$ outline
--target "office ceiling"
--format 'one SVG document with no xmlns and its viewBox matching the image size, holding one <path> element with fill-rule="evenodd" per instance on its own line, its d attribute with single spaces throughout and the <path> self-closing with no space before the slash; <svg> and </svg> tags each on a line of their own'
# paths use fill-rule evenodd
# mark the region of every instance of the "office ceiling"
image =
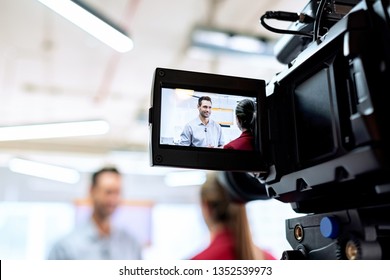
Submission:
<svg viewBox="0 0 390 280">
<path fill-rule="evenodd" d="M 251 35 L 262 36 L 274 40 L 280 36 L 264 29 L 259 23 L 259 18 L 266 10 L 283 10 L 299 12 L 307 2 L 302 0 L 280 0 L 270 1 L 248 0 L 171 0 L 162 1 L 142 0 L 85 0 L 84 2 L 127 30 L 134 41 L 135 48 L 127 53 L 118 53 L 35 0 L 1 0 L 0 8 L 0 126 L 99 119 L 108 120 L 111 129 L 106 135 L 45 140 L 12 141 L 0 143 L 0 151 L 24 150 L 73 152 L 78 153 L 105 153 L 113 151 L 147 151 L 149 138 L 147 119 L 153 73 L 156 67 L 164 67 L 265 79 L 269 79 L 281 66 L 273 57 L 257 56 L 239 56 L 230 54 L 194 51 L 190 46 L 190 36 L 194 26 L 203 26 Z"/>
<path fill-rule="evenodd" d="M 118 53 L 46 7 L 36 0 L 0 0 L 0 127 L 5 126 L 103 119 L 110 123 L 110 131 L 103 135 L 34 140 L 0 141 L 0 174 L 3 182 L 0 188 L 0 200 L 31 200 L 64 201 L 87 194 L 88 174 L 105 164 L 116 164 L 126 175 L 128 197 L 139 199 L 149 198 L 182 201 L 193 201 L 197 196 L 197 189 L 189 188 L 182 190 L 164 187 L 164 174 L 176 170 L 150 167 L 148 151 L 149 141 L 148 113 L 153 74 L 156 67 L 162 67 L 247 77 L 267 80 L 284 67 L 273 56 L 257 55 L 239 55 L 228 52 L 217 52 L 191 47 L 191 33 L 196 26 L 214 28 L 232 32 L 265 37 L 273 43 L 281 36 L 266 30 L 259 23 L 260 16 L 267 10 L 281 10 L 300 12 L 307 0 L 276 0 L 272 1 L 250 0 L 83 0 L 90 6 L 129 32 L 134 42 L 134 49 L 126 53 Z M 10 171 L 10 161 L 16 157 L 73 168 L 81 172 L 82 180 L 73 186 L 18 175 Z M 273 22 L 274 27 L 287 27 L 289 23 Z"/>
</svg>

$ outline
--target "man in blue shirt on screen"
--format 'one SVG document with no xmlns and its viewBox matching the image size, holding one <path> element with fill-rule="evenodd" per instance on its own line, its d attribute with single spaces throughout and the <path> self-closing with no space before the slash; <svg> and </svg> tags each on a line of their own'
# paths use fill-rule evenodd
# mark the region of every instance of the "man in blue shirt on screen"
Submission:
<svg viewBox="0 0 390 280">
<path fill-rule="evenodd" d="M 74 230 L 62 239 L 57 242 L 49 253 L 49 259 L 58 260 L 124 260 L 141 259 L 141 246 L 133 236 L 125 230 L 113 225 L 111 221 L 111 217 L 120 204 L 121 198 L 121 175 L 115 167 L 105 167 L 93 174 L 90 190 L 90 195 L 93 209 L 91 217 L 84 224 L 76 226 Z"/>
<path fill-rule="evenodd" d="M 180 136 L 179 145 L 187 146 L 204 147 L 215 148 L 222 147 L 224 143 L 221 126 L 216 122 L 214 120 L 210 119 L 212 104 L 211 98 L 208 96 L 203 96 L 198 99 L 198 104 L 197 106 L 199 113 L 198 117 L 186 124 Z"/>
</svg>

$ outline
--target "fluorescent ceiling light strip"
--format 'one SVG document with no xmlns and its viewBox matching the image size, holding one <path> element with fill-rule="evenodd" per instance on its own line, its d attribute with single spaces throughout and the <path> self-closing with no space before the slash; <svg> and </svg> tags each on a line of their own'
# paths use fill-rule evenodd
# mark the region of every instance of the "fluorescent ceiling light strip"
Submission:
<svg viewBox="0 0 390 280">
<path fill-rule="evenodd" d="M 9 169 L 13 172 L 37 177 L 66 183 L 73 184 L 78 182 L 80 178 L 80 175 L 78 171 L 71 169 L 37 162 L 23 159 L 13 158 L 9 163 Z"/>
<path fill-rule="evenodd" d="M 210 49 L 216 51 L 228 51 L 240 53 L 257 54 L 259 55 L 267 53 L 268 49 L 268 43 L 260 38 L 255 36 L 246 35 L 242 34 L 238 34 L 230 32 L 226 32 L 222 30 L 217 30 L 198 28 L 193 31 L 192 38 L 192 42 L 193 46 L 196 46 Z"/>
<path fill-rule="evenodd" d="M 71 137 L 78 136 L 99 135 L 107 133 L 109 130 L 109 125 L 107 121 L 101 120 L 96 120 L 94 121 L 71 122 L 65 123 L 34 124 L 32 125 L 24 125 L 8 127 L 0 127 L 0 141 L 10 141 L 25 140 L 44 139 L 52 138 Z"/>
<path fill-rule="evenodd" d="M 258 39 L 253 37 L 236 35 L 237 36 L 232 36 L 229 40 L 227 47 L 228 48 L 232 50 L 237 51 L 249 53 L 262 53 L 266 51 L 266 44 Z"/>
<path fill-rule="evenodd" d="M 49 8 L 61 15 L 87 32 L 104 43 L 108 45 L 114 49 L 119 52 L 126 52 L 130 51 L 133 47 L 133 41 L 127 36 L 88 11 L 84 9 L 80 6 L 74 2 L 69 0 L 37 0 Z"/>
<path fill-rule="evenodd" d="M 193 41 L 198 44 L 203 44 L 212 46 L 217 47 L 226 47 L 229 38 L 228 34 L 218 31 L 199 29 L 194 31 L 193 36 Z"/>
</svg>

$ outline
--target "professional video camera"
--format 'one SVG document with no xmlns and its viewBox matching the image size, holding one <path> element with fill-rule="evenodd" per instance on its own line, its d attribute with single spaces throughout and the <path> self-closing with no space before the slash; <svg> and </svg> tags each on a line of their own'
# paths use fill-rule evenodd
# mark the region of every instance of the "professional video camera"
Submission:
<svg viewBox="0 0 390 280">
<path fill-rule="evenodd" d="M 293 250 L 286 250 L 281 259 L 390 259 L 390 135 L 386 123 L 390 116 L 386 95 L 390 88 L 385 83 L 390 80 L 390 0 L 343 1 L 312 0 L 299 15 L 285 12 L 267 12 L 261 18 L 261 23 L 269 30 L 287 34 L 278 42 L 276 57 L 287 67 L 267 82 L 260 80 L 158 68 L 155 72 L 149 123 L 151 128 L 151 165 L 220 170 L 220 178 L 237 200 L 244 201 L 273 198 L 292 205 L 294 211 L 308 215 L 286 220 L 286 236 Z M 186 104 L 195 104 L 194 97 L 208 94 L 221 105 L 222 101 L 228 104 L 214 113 L 222 119 L 221 126 L 230 127 L 234 123 L 225 116 L 237 101 L 246 98 L 252 99 L 257 105 L 256 145 L 253 152 L 181 146 L 175 139 L 174 123 L 183 119 L 184 113 L 176 98 L 179 90 L 185 96 L 190 96 Z M 288 30 L 275 29 L 266 23 L 270 19 L 294 21 Z"/>
</svg>

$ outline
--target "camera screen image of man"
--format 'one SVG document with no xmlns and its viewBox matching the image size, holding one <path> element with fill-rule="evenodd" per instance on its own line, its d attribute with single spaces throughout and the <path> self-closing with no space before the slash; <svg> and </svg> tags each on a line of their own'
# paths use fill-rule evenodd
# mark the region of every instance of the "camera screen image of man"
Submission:
<svg viewBox="0 0 390 280">
<path fill-rule="evenodd" d="M 216 122 L 210 118 L 212 106 L 212 99 L 208 96 L 203 96 L 198 99 L 198 103 L 197 108 L 199 112 L 198 117 L 186 124 L 180 136 L 179 145 L 188 146 L 204 147 L 208 147 L 213 148 L 222 147 L 224 143 L 223 137 L 222 130 L 221 126 Z"/>
<path fill-rule="evenodd" d="M 111 217 L 120 204 L 121 198 L 122 179 L 121 175 L 117 169 L 113 167 L 107 167 L 101 169 L 93 174 L 90 190 L 90 196 L 93 208 L 91 217 L 84 224 L 76 226 L 74 230 L 55 244 L 48 256 L 49 259 L 66 260 L 116 260 L 121 259 L 125 260 L 134 259 L 141 259 L 141 247 L 135 238 L 125 230 L 113 225 L 111 221 Z"/>
</svg>

